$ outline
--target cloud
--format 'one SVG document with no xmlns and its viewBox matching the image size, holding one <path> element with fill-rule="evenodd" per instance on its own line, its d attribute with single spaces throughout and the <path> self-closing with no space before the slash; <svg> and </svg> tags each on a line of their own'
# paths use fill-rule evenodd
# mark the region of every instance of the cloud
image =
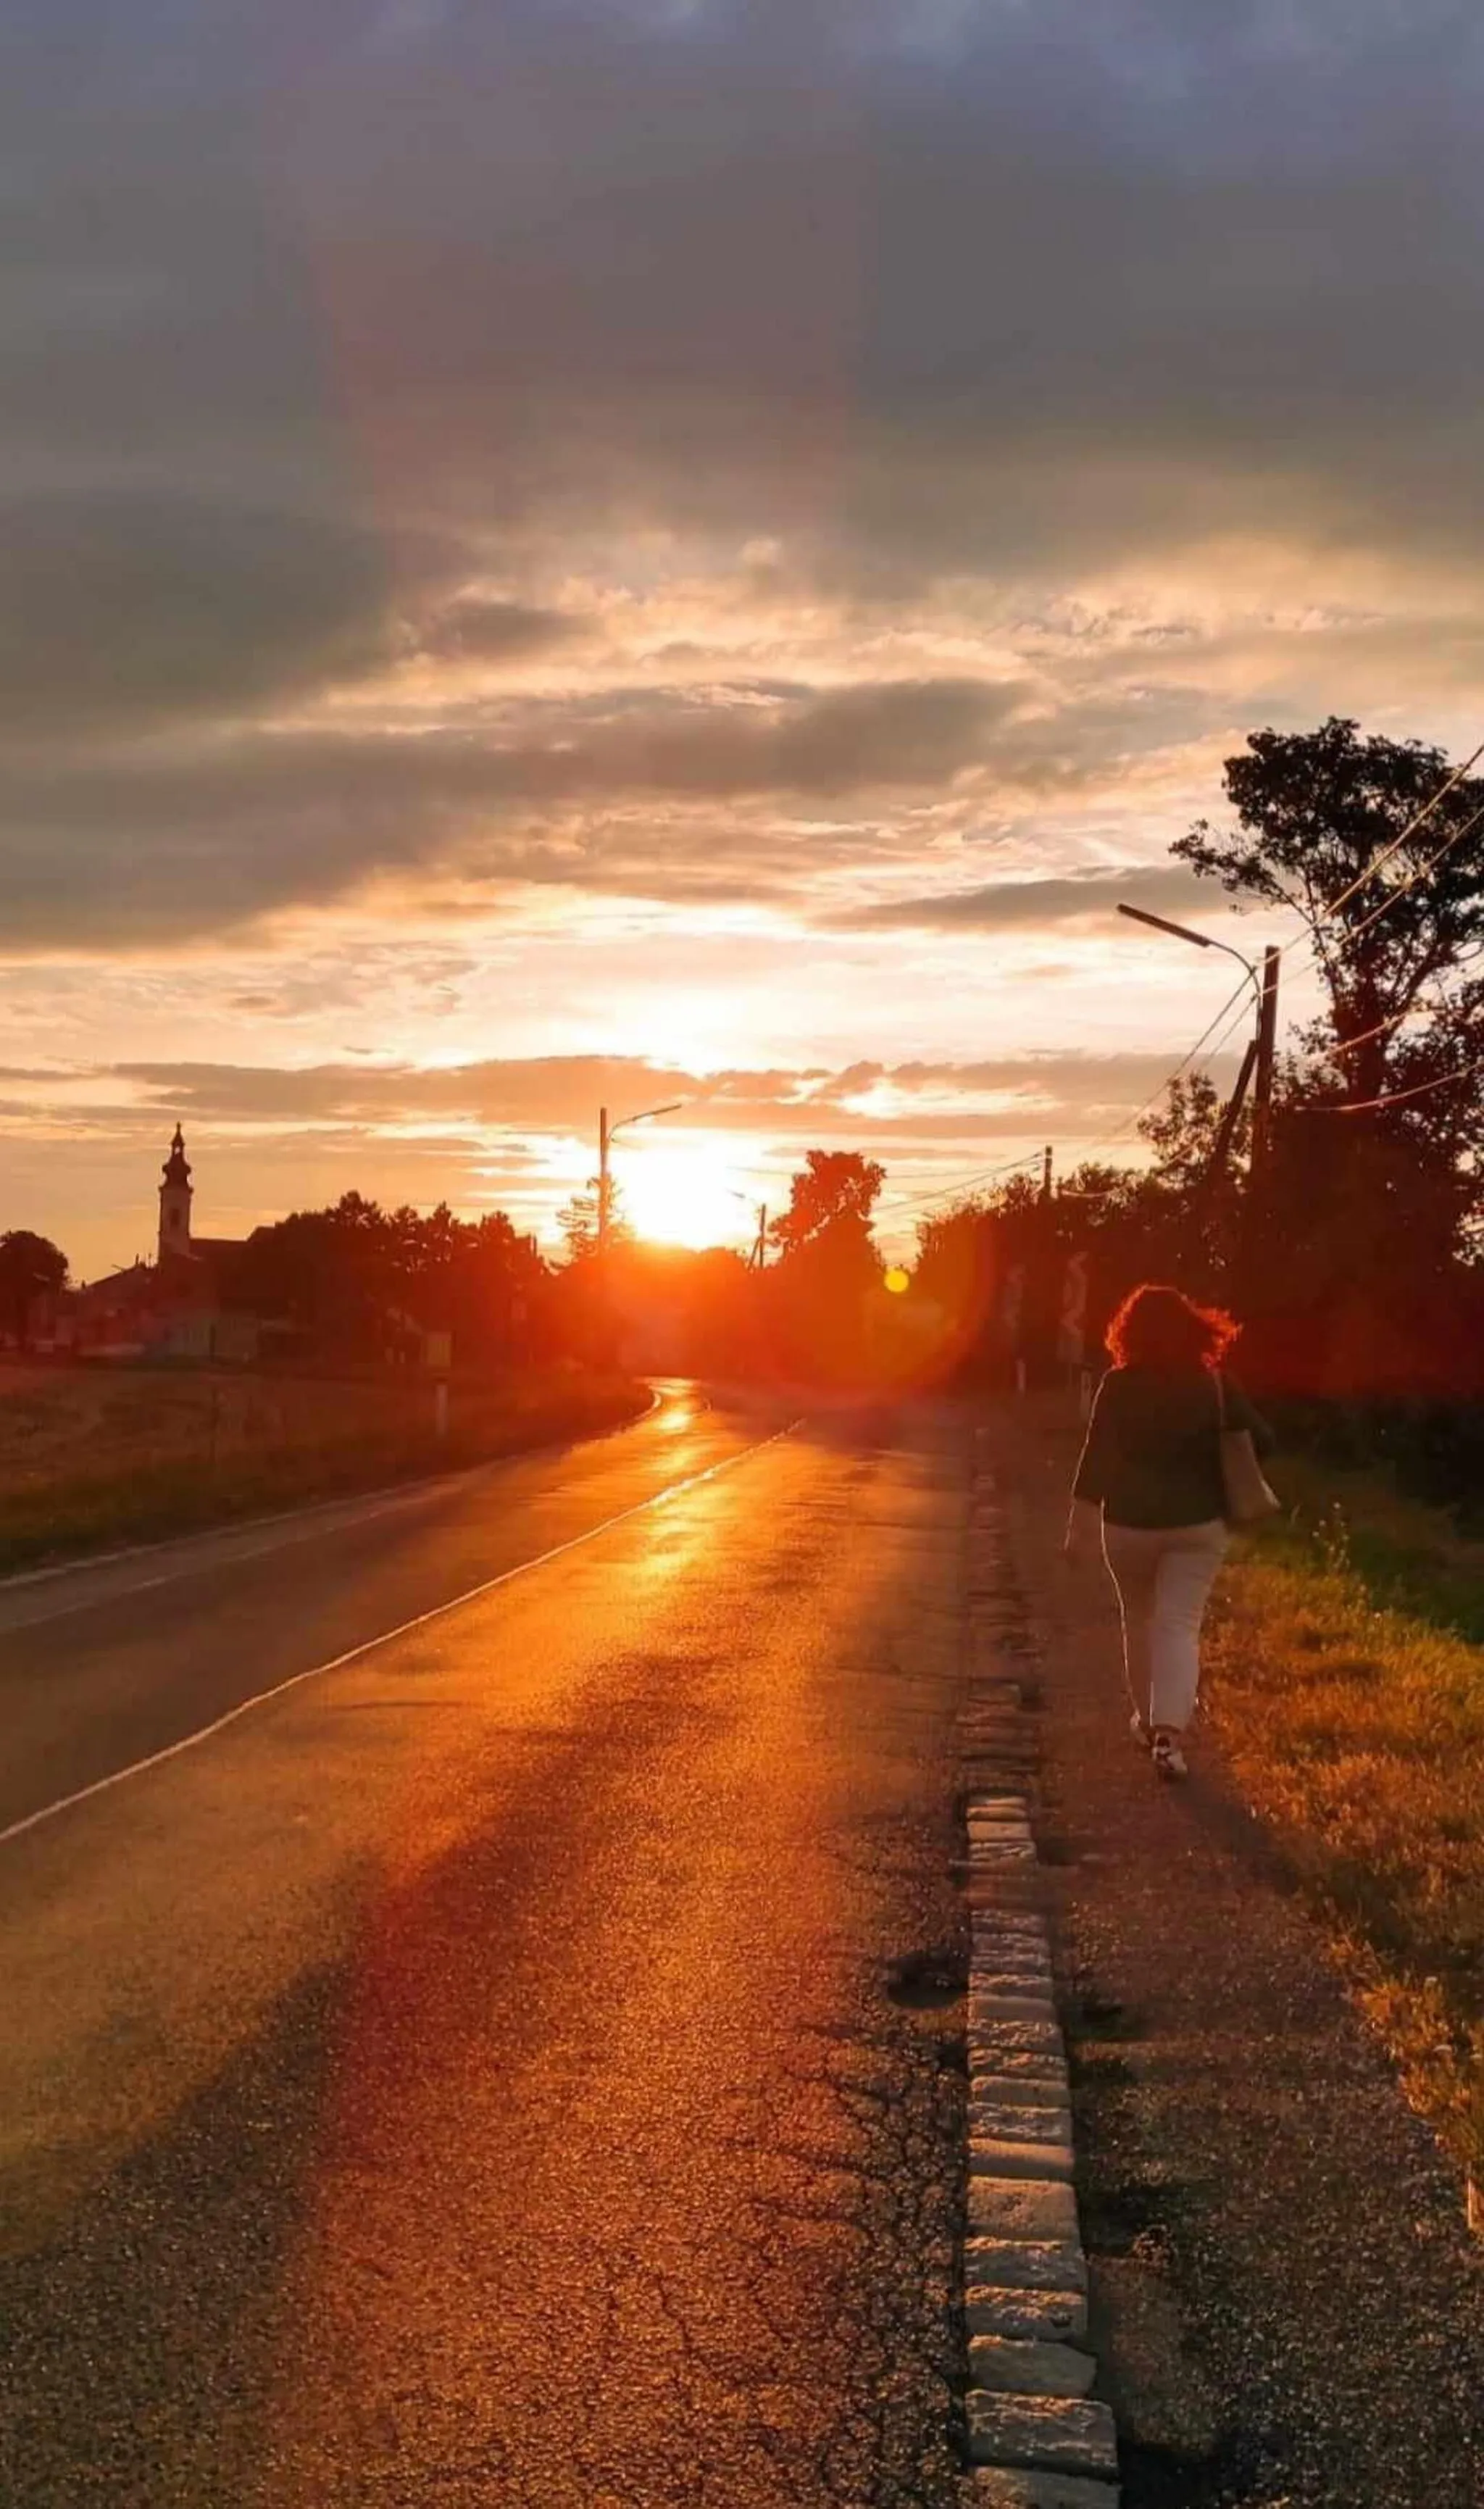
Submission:
<svg viewBox="0 0 1484 2509">
<path fill-rule="evenodd" d="M 1049 1122 L 1074 1126 L 1140 1103 L 1158 1089 L 1171 1067 L 1166 1054 L 1048 1052 L 967 1062 L 855 1063 L 846 1066 L 699 1072 L 639 1057 L 575 1055 L 487 1060 L 434 1069 L 341 1063 L 300 1067 L 201 1064 L 124 1063 L 113 1075 L 170 1116 L 221 1125 L 380 1126 L 433 1120 L 525 1131 L 596 1133 L 597 1111 L 681 1101 L 673 1128 L 753 1134 L 797 1144 L 815 1139 L 971 1141 L 1007 1135 L 1043 1136 Z"/>
<path fill-rule="evenodd" d="M 1094 902 L 1066 862 L 1148 842 L 1250 722 L 1349 707 L 1356 672 L 1377 705 L 1466 706 L 1478 691 L 1484 501 L 1476 424 L 1484 367 L 1484 28 L 1451 0 L 1106 0 L 962 8 L 938 0 L 504 0 L 494 10 L 343 0 L 333 10 L 185 11 L 174 0 L 65 1 L 21 0 L 9 27 L 0 124 L 12 211 L 0 315 L 7 567 L 0 579 L 0 908 L 8 950 L 167 950 L 354 898 L 464 916 L 501 907 L 519 886 L 835 913 L 840 875 L 909 889 L 863 910 L 862 931 L 1065 925 Z M 1012 889 L 963 878 L 972 844 L 1011 833 L 1038 876 Z"/>
<path fill-rule="evenodd" d="M 1091 31 L 1080 0 L 949 12 L 904 0 L 779 8 L 507 5 L 436 14 L 413 43 L 386 44 L 374 0 L 254 28 L 140 0 L 124 44 L 106 0 L 73 0 L 66 81 L 28 0 L 0 110 L 20 210 L 7 403 L 26 452 L 117 466 L 120 444 L 181 476 L 293 481 L 318 505 L 355 490 L 501 536 L 662 517 L 740 526 L 752 540 L 806 529 L 857 572 L 1107 558 L 1239 523 L 1404 539 L 1478 527 L 1482 493 L 1472 456 L 1480 338 L 1480 29 L 1447 0 L 1280 8 L 1278 0 L 1111 0 Z"/>
<path fill-rule="evenodd" d="M 513 601 L 487 599 L 464 595 L 435 614 L 416 635 L 416 649 L 421 655 L 434 659 L 478 660 L 522 660 L 551 653 L 591 633 L 587 622 L 556 610 Z"/>
<path fill-rule="evenodd" d="M 11 949 L 68 941 L 103 948 L 223 932 L 293 902 L 333 900 L 380 874 L 441 869 L 497 890 L 525 880 L 669 898 L 779 895 L 799 873 L 791 830 L 718 826 L 708 807 L 774 800 L 866 806 L 895 793 L 942 790 L 968 764 L 993 765 L 1000 730 L 1018 700 L 1016 689 L 958 679 L 780 691 L 752 685 L 704 693 L 604 691 L 585 703 L 537 705 L 489 716 L 481 730 L 241 729 L 93 752 L 0 758 L 0 804 L 10 835 L 0 865 L 0 910 Z M 643 827 L 565 816 L 657 803 L 673 815 Z M 842 831 L 835 851 L 870 843 Z M 811 851 L 816 866 L 831 850 L 823 836 Z"/>
<path fill-rule="evenodd" d="M 369 531 L 314 515 L 174 496 L 91 490 L 9 501 L 0 509 L 6 563 L 0 571 L 0 733 L 56 740 L 83 730 L 148 727 L 176 715 L 235 714 L 256 701 L 337 677 L 361 677 L 393 651 L 394 613 L 387 553 Z"/>
<path fill-rule="evenodd" d="M 1001 931 L 1086 926 L 1106 921 L 1123 902 L 1174 919 L 1188 919 L 1212 910 L 1212 892 L 1182 870 L 1131 865 L 1122 869 L 1087 871 L 1058 878 L 1008 880 L 985 885 L 880 903 L 836 919 L 846 928 Z"/>
</svg>

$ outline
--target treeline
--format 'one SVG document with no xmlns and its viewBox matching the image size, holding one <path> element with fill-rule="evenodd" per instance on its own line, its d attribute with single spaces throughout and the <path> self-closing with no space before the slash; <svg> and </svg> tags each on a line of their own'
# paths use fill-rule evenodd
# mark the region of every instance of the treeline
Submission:
<svg viewBox="0 0 1484 2509">
<path fill-rule="evenodd" d="M 551 1307 L 549 1271 L 531 1240 L 501 1212 L 463 1221 L 444 1203 L 427 1215 L 405 1206 L 390 1210 L 352 1190 L 325 1210 L 301 1212 L 255 1230 L 232 1257 L 229 1287 L 232 1303 L 278 1328 L 287 1341 L 327 1360 L 362 1361 L 399 1357 L 427 1334 L 449 1335 L 461 1366 L 494 1366 L 517 1357 L 553 1355 L 559 1336 Z"/>
</svg>

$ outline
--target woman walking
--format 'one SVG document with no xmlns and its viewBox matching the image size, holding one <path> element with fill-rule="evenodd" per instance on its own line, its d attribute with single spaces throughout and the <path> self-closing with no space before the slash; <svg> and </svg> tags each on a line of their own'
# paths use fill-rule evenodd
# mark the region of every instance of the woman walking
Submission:
<svg viewBox="0 0 1484 2509">
<path fill-rule="evenodd" d="M 1119 1596 L 1134 1736 L 1152 1754 L 1156 1773 L 1170 1779 L 1187 1775 L 1182 1741 L 1197 1701 L 1201 1629 L 1206 1606 L 1228 1542 L 1228 1498 L 1222 1438 L 1245 1432 L 1258 1455 L 1272 1450 L 1272 1432 L 1219 1365 L 1239 1328 L 1220 1310 L 1200 1308 L 1173 1288 L 1145 1284 L 1126 1300 L 1108 1327 L 1107 1345 L 1114 1364 L 1098 1388 L 1075 1482 L 1065 1551 L 1074 1559 L 1093 1553 L 1100 1519 L 1103 1553 Z"/>
</svg>

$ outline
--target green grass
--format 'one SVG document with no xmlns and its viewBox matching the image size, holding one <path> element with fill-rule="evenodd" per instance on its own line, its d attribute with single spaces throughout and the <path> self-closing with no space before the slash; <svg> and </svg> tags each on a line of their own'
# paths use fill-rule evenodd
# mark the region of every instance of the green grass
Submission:
<svg viewBox="0 0 1484 2509">
<path fill-rule="evenodd" d="M 1460 2161 L 1484 2177 L 1484 1547 L 1460 1536 L 1442 1515 L 1397 1497 L 1385 1475 L 1283 1469 L 1284 1487 L 1297 1503 L 1291 1520 L 1250 1546 L 1224 1582 L 1212 1632 L 1209 1705 L 1227 1753 L 1256 1810 L 1281 1829 L 1308 1888 L 1323 1908 L 1361 2002 L 1395 2052 L 1409 2089 Z"/>
<path fill-rule="evenodd" d="M 1391 1608 L 1484 1646 L 1484 1539 L 1461 1530 L 1450 1515 L 1399 1494 L 1388 1470 L 1334 1469 L 1303 1458 L 1284 1460 L 1282 1479 L 1293 1517 L 1280 1534 L 1267 1538 L 1265 1552 L 1280 1545 L 1292 1559 L 1323 1557 L 1350 1571 L 1362 1585 L 1373 1603 Z"/>
</svg>

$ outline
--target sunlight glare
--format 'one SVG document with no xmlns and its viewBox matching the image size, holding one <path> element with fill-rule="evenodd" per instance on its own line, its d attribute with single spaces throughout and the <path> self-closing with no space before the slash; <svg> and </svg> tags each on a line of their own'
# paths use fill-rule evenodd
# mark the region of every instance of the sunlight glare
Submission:
<svg viewBox="0 0 1484 2509">
<path fill-rule="evenodd" d="M 737 1175 L 725 1148 L 701 1141 L 665 1142 L 655 1140 L 625 1154 L 614 1166 L 624 1215 L 641 1240 L 697 1249 L 719 1246 L 747 1247 L 753 1228 L 745 1198 L 739 1199 Z"/>
</svg>

